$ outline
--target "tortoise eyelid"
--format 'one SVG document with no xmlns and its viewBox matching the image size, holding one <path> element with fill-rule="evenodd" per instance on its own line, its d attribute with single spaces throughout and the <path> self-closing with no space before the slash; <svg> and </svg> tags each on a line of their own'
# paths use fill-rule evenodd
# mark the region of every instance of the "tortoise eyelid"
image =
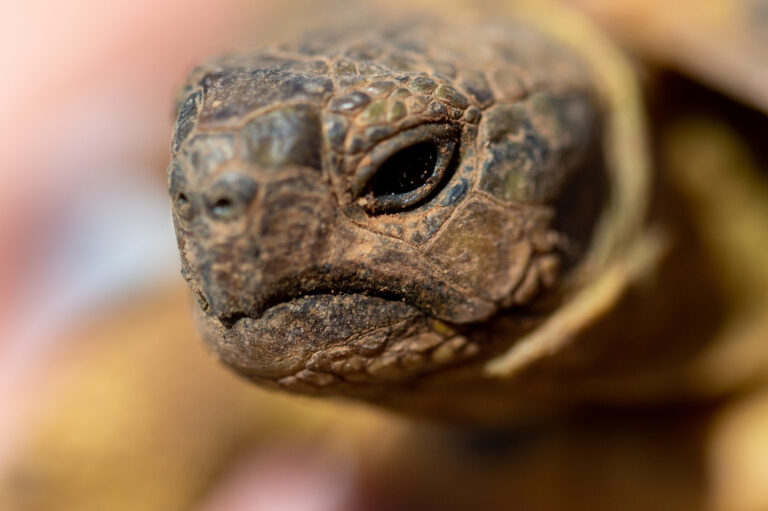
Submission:
<svg viewBox="0 0 768 511">
<path fill-rule="evenodd" d="M 371 150 L 361 162 L 352 179 L 350 190 L 353 200 L 358 200 L 371 213 L 379 213 L 412 207 L 425 198 L 431 195 L 446 176 L 459 138 L 460 129 L 457 125 L 430 123 L 410 129 L 380 143 Z M 413 188 L 388 182 L 388 177 L 382 178 L 381 172 L 399 171 L 387 166 L 396 160 L 401 165 L 408 165 L 412 158 L 421 159 L 424 166 L 402 170 L 400 180 L 413 181 Z M 421 175 L 406 175 L 407 170 L 413 174 L 417 172 Z M 426 167 L 427 163 L 431 163 L 431 168 Z"/>
</svg>

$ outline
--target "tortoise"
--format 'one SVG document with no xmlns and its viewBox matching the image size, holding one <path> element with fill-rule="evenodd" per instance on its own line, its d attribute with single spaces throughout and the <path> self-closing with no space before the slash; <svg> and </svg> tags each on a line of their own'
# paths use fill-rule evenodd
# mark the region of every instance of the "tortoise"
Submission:
<svg viewBox="0 0 768 511">
<path fill-rule="evenodd" d="M 768 268 L 757 247 L 768 247 L 766 176 L 744 157 L 740 169 L 708 149 L 726 139 L 742 149 L 741 140 L 701 122 L 684 131 L 647 112 L 645 99 L 662 96 L 666 82 L 644 75 L 592 24 L 562 4 L 519 3 L 478 14 L 460 3 L 398 17 L 380 16 L 374 25 L 351 21 L 306 32 L 251 52 L 220 56 L 192 70 L 179 94 L 167 179 L 183 274 L 196 298 L 196 318 L 208 348 L 225 364 L 258 384 L 305 394 L 356 398 L 411 414 L 468 422 L 499 422 L 589 406 L 660 403 L 725 394 L 761 377 L 768 358 L 762 342 L 768 334 Z M 728 79 L 714 85 L 755 106 L 754 118 L 766 96 Z M 711 77 L 679 60 L 676 71 L 694 81 Z M 651 149 L 649 127 L 664 140 Z M 639 42 L 632 47 L 641 58 L 650 56 Z"/>
</svg>

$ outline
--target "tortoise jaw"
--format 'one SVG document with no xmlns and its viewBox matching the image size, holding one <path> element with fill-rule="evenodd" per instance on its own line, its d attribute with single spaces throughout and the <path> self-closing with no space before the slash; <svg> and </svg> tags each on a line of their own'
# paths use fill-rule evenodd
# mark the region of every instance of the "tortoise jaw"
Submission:
<svg viewBox="0 0 768 511">
<path fill-rule="evenodd" d="M 346 254 L 346 258 L 317 256 L 317 261 L 295 271 L 282 271 L 276 264 L 261 269 L 254 265 L 248 266 L 222 265 L 224 270 L 206 273 L 203 268 L 217 266 L 213 264 L 203 264 L 186 272 L 187 279 L 197 298 L 200 308 L 227 328 L 233 327 L 237 321 L 247 318 L 258 320 L 268 311 L 278 305 L 309 297 L 325 295 L 357 295 L 406 304 L 428 316 L 450 323 L 459 324 L 481 321 L 496 312 L 498 306 L 484 297 L 471 293 L 443 276 L 421 257 L 406 250 L 400 251 L 386 251 L 375 264 L 362 264 L 354 259 L 354 254 Z M 245 267 L 255 268 L 259 271 L 249 270 Z"/>
<path fill-rule="evenodd" d="M 422 311 L 401 301 L 359 294 L 316 294 L 295 298 L 272 305 L 256 317 L 243 313 L 235 313 L 223 318 L 207 314 L 198 308 L 198 318 L 203 330 L 206 342 L 223 361 L 247 376 L 273 380 L 292 375 L 305 368 L 316 354 L 351 344 L 373 330 L 386 329 L 396 324 L 411 323 L 427 318 Z"/>
<path fill-rule="evenodd" d="M 199 322 L 206 342 L 219 359 L 240 374 L 258 382 L 300 393 L 340 395 L 374 396 L 386 387 L 399 383 L 406 383 L 420 376 L 439 372 L 476 359 L 485 351 L 480 343 L 474 342 L 467 328 L 445 323 L 430 317 L 418 308 L 400 301 L 360 294 L 318 294 L 293 299 L 270 307 L 258 318 L 242 315 L 228 329 L 216 318 L 197 309 Z"/>
<path fill-rule="evenodd" d="M 225 328 L 231 328 L 239 321 L 246 318 L 258 320 L 272 308 L 302 299 L 310 299 L 311 297 L 356 295 L 379 298 L 383 300 L 407 304 L 416 309 L 422 310 L 426 308 L 413 293 L 397 293 L 390 290 L 385 286 L 377 286 L 365 279 L 348 278 L 343 280 L 337 279 L 319 279 L 315 281 L 308 275 L 299 278 L 291 279 L 284 283 L 273 286 L 274 291 L 263 293 L 255 299 L 254 305 L 247 310 L 234 310 L 230 312 L 222 312 L 214 315 Z M 204 297 L 199 296 L 198 301 L 205 312 L 210 307 Z"/>
<path fill-rule="evenodd" d="M 201 307 L 196 308 L 205 341 L 223 362 L 242 374 L 262 382 L 274 382 L 292 390 L 303 391 L 292 383 L 297 375 L 320 374 L 326 379 L 346 371 L 359 370 L 354 376 L 359 381 L 380 382 L 382 370 L 389 381 L 404 380 L 470 355 L 461 351 L 464 341 L 456 340 L 443 350 L 438 362 L 431 359 L 430 351 L 458 334 L 459 324 L 481 320 L 497 311 L 495 305 L 477 296 L 469 295 L 451 283 L 430 272 L 431 267 L 415 257 L 405 259 L 402 252 L 385 252 L 379 264 L 360 265 L 347 250 L 344 254 L 347 258 L 321 258 L 301 271 L 280 273 L 267 269 L 249 274 L 260 277 L 249 282 L 251 291 L 239 292 L 245 271 L 213 274 L 207 278 L 199 272 L 189 272 L 194 288 L 201 289 Z"/>
</svg>

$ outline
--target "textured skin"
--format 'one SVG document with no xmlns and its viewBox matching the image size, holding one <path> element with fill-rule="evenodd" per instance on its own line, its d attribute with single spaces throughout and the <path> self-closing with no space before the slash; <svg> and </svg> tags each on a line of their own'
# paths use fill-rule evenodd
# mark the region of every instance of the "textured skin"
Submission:
<svg viewBox="0 0 768 511">
<path fill-rule="evenodd" d="M 250 54 L 222 57 L 192 71 L 181 97 L 168 176 L 183 273 L 199 301 L 199 320 L 208 345 L 224 362 L 256 381 L 302 392 L 344 394 L 373 398 L 415 391 L 408 384 L 416 378 L 439 382 L 444 369 L 476 366 L 537 325 L 544 313 L 558 305 L 560 285 L 585 251 L 601 206 L 600 113 L 588 74 L 579 59 L 533 31 L 517 25 L 470 28 L 424 23 L 399 23 L 377 28 L 315 34 L 296 44 L 279 45 Z M 377 186 L 391 186 L 399 167 L 384 163 L 399 152 L 418 144 L 430 154 L 424 171 L 431 176 L 417 189 L 400 194 L 377 193 Z M 504 322 L 506 335 L 500 342 L 482 333 L 496 321 Z M 396 164 L 409 165 L 408 152 Z"/>
</svg>

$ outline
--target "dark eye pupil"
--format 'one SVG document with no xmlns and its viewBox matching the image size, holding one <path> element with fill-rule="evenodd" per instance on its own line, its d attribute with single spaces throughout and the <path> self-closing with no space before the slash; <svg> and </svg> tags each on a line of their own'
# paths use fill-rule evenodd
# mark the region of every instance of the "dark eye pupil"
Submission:
<svg viewBox="0 0 768 511">
<path fill-rule="evenodd" d="M 437 157 L 437 149 L 432 143 L 424 142 L 410 146 L 399 151 L 383 163 L 372 180 L 370 185 L 374 196 L 394 195 L 406 193 L 417 189 L 424 185 L 434 173 Z"/>
</svg>

